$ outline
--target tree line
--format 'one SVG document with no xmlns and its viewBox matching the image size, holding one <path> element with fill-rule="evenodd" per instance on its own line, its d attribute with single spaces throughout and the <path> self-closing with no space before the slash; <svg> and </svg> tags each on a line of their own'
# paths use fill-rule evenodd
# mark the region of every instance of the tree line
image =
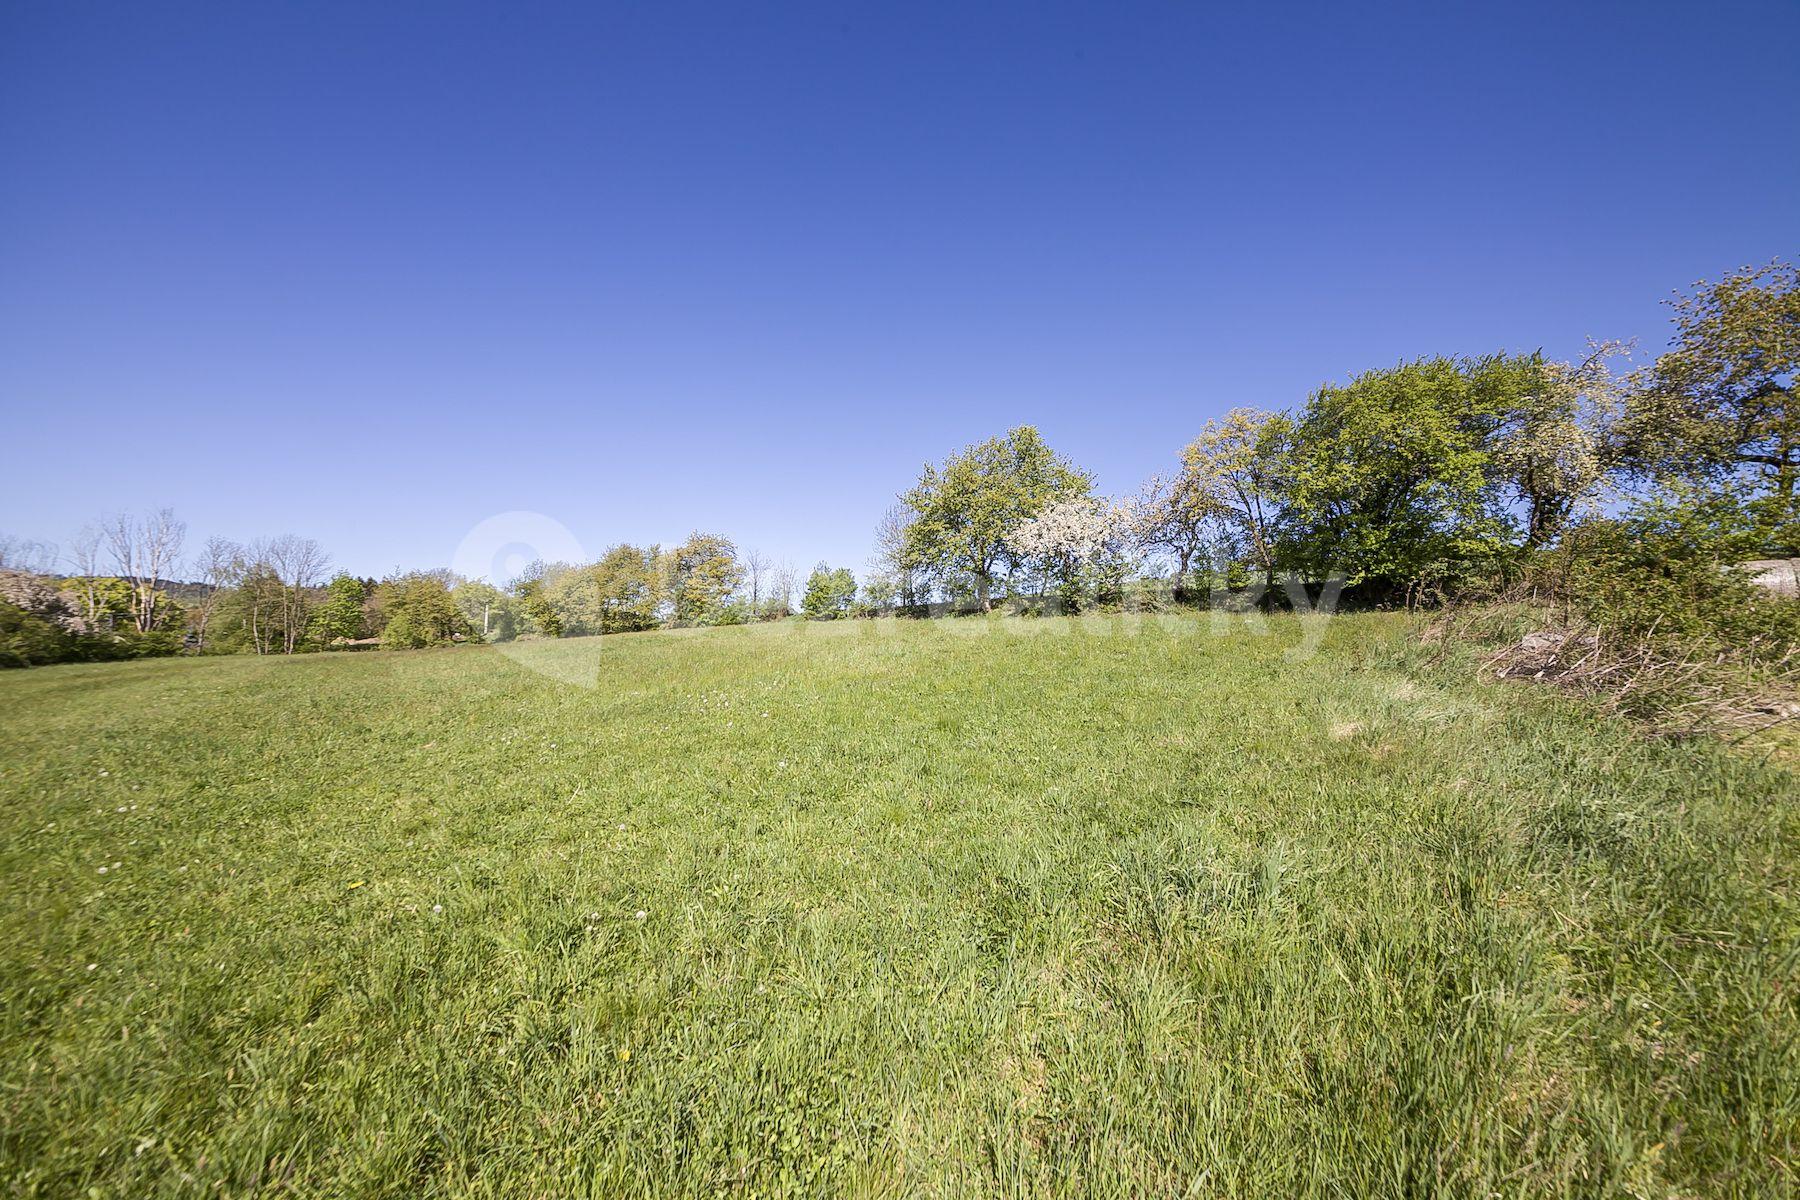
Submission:
<svg viewBox="0 0 1800 1200">
<path fill-rule="evenodd" d="M 1780 262 L 1735 273 L 1674 300 L 1675 337 L 1652 365 L 1631 372 L 1616 369 L 1627 347 L 1603 342 L 1578 362 L 1551 361 L 1540 353 L 1421 358 L 1320 387 L 1292 411 L 1239 408 L 1207 423 L 1168 471 L 1128 497 L 1096 496 L 1092 477 L 1024 426 L 928 466 L 877 535 L 884 565 L 907 599 L 958 599 L 987 611 L 998 596 L 1050 598 L 1069 608 L 1130 601 L 1149 582 L 1180 598 L 1219 587 L 1268 589 L 1279 577 L 1342 578 L 1370 603 L 1400 603 L 1493 587 L 1547 570 L 1667 576 L 1680 561 L 1703 565 L 1800 553 L 1800 415 L 1792 395 L 1800 348 L 1800 276 Z M 1702 571 L 1688 581 L 1717 582 Z"/>
<path fill-rule="evenodd" d="M 399 573 L 381 580 L 334 574 L 316 541 L 289 535 L 242 545 L 215 537 L 184 560 L 185 527 L 170 511 L 112 519 L 83 532 L 64 560 L 40 544 L 0 538 L 0 661 L 10 664 L 183 652 L 272 654 L 368 645 L 400 648 L 806 617 L 820 619 L 1009 606 L 1038 611 L 1193 603 L 1221 589 L 1275 600 L 1277 579 L 1341 577 L 1363 603 L 1413 603 L 1530 581 L 1642 622 L 1748 623 L 1746 638 L 1793 617 L 1761 607 L 1720 564 L 1800 553 L 1800 414 L 1792 397 L 1800 349 L 1800 271 L 1782 262 L 1739 271 L 1675 297 L 1672 343 L 1647 367 L 1624 371 L 1625 345 L 1596 343 L 1580 361 L 1554 361 L 1539 353 L 1420 358 L 1320 387 L 1290 411 L 1238 408 L 1205 424 L 1165 471 L 1128 496 L 1098 495 L 1093 477 L 1026 425 L 928 464 L 877 525 L 874 555 L 860 583 L 848 568 L 819 563 L 807 577 L 719 534 L 696 532 L 676 546 L 616 544 L 593 563 L 538 563 L 504 587 L 439 570 Z"/>
</svg>

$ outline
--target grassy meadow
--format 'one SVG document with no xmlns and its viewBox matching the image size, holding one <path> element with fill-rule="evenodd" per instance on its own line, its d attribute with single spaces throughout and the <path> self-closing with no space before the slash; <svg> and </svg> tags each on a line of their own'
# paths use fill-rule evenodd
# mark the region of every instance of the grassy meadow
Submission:
<svg viewBox="0 0 1800 1200">
<path fill-rule="evenodd" d="M 1296 655 L 1298 619 L 1216 628 L 1207 618 L 852 622 L 654 633 L 501 648 L 62 666 L 0 676 L 0 1194 L 23 1197 L 263 1196 L 1781 1196 L 1800 1189 L 1799 785 L 1790 771 L 1721 745 L 1657 743 L 1543 689 L 1473 682 L 1465 664 L 1425 665 L 1402 616 L 1333 619 L 1316 656 Z"/>
</svg>

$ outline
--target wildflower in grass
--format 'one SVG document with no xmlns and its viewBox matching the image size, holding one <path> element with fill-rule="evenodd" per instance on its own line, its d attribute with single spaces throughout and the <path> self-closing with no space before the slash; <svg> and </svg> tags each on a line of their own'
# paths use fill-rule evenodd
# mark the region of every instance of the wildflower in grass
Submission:
<svg viewBox="0 0 1800 1200">
<path fill-rule="evenodd" d="M 97 963 L 89 963 L 86 968 L 89 972 L 96 970 L 98 965 Z"/>
<path fill-rule="evenodd" d="M 105 874 L 108 872 L 108 868 L 104 864 L 98 867 L 98 874 Z"/>
<path fill-rule="evenodd" d="M 442 904 L 434 904 L 432 908 L 432 913 L 440 913 L 444 910 Z"/>
<path fill-rule="evenodd" d="M 364 886 L 366 881 L 362 880 L 356 880 L 347 885 L 347 890 L 353 890 Z"/>
<path fill-rule="evenodd" d="M 646 920 L 648 915 L 647 911 L 640 909 L 635 914 L 635 919 L 641 922 Z"/>
</svg>

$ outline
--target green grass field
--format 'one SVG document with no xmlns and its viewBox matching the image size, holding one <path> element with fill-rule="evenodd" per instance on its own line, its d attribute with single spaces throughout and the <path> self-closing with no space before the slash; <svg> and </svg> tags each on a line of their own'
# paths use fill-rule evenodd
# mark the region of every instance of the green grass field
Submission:
<svg viewBox="0 0 1800 1200">
<path fill-rule="evenodd" d="M 1337 618 L 1316 658 L 1288 661 L 1298 625 L 1216 633 L 1205 620 L 870 622 L 646 634 L 529 647 L 537 667 L 599 684 L 572 687 L 492 649 L 52 667 L 1 676 L 0 1190 L 11 1196 L 1643 1196 L 1793 1195 L 1800 1184 L 1799 791 L 1794 774 L 1716 744 L 1656 744 L 1543 689 L 1474 683 L 1466 668 L 1421 666 L 1403 617 Z"/>
</svg>

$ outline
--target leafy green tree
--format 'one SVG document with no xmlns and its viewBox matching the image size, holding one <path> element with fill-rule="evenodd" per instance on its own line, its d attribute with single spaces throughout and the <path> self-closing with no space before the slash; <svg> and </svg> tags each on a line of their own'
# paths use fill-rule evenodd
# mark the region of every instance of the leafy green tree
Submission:
<svg viewBox="0 0 1800 1200">
<path fill-rule="evenodd" d="M 857 587 L 852 573 L 846 568 L 833 569 L 821 561 L 815 568 L 807 580 L 802 602 L 803 611 L 811 619 L 832 619 L 846 614 L 855 600 Z"/>
<path fill-rule="evenodd" d="M 900 586 L 894 578 L 884 574 L 876 574 L 867 578 L 864 587 L 864 594 L 870 607 L 876 611 L 890 608 L 898 604 L 901 591 Z"/>
<path fill-rule="evenodd" d="M 471 636 L 479 635 L 484 641 L 507 641 L 516 636 L 520 618 L 513 598 L 484 580 L 460 580 L 451 590 L 452 596 L 471 628 Z"/>
<path fill-rule="evenodd" d="M 739 561 L 735 544 L 726 537 L 695 532 L 685 541 L 662 556 L 663 578 L 671 621 L 678 626 L 724 624 L 732 595 L 743 581 L 744 573 Z"/>
<path fill-rule="evenodd" d="M 0 668 L 29 667 L 73 660 L 81 657 L 79 637 L 51 621 L 35 615 L 18 605 L 0 599 Z"/>
<path fill-rule="evenodd" d="M 529 631 L 553 638 L 561 637 L 563 633 L 562 619 L 547 593 L 544 564 L 534 564 L 512 585 Z"/>
<path fill-rule="evenodd" d="M 1749 484 L 1766 541 L 1791 550 L 1800 548 L 1800 409 L 1794 393 L 1800 366 L 1800 266 L 1777 262 L 1759 269 L 1744 268 L 1715 283 L 1700 283 L 1691 295 L 1674 300 L 1676 331 L 1672 344 L 1632 395 L 1624 430 L 1629 463 L 1655 477 L 1721 481 L 1732 477 Z"/>
<path fill-rule="evenodd" d="M 1511 528 L 1490 443 L 1506 415 L 1542 382 L 1538 357 L 1493 356 L 1475 360 L 1425 359 L 1363 374 L 1344 386 L 1327 386 L 1315 393 L 1293 429 L 1283 468 L 1287 552 L 1298 568 L 1314 576 L 1341 569 L 1353 582 L 1393 591 L 1499 560 L 1509 551 Z"/>
<path fill-rule="evenodd" d="M 364 616 L 364 588 L 360 580 L 346 572 L 340 572 L 327 584 L 325 598 L 312 615 L 314 637 L 324 646 L 338 640 L 352 641 L 362 636 Z"/>
<path fill-rule="evenodd" d="M 92 628 L 111 630 L 136 622 L 136 594 L 128 581 L 113 576 L 70 576 L 61 580 L 58 586 L 79 602 L 85 619 Z"/>
<path fill-rule="evenodd" d="M 561 628 L 561 636 L 588 636 L 602 632 L 602 610 L 595 578 L 590 567 L 559 563 L 547 566 L 543 580 L 543 596 L 555 611 Z"/>
<path fill-rule="evenodd" d="M 662 604 L 663 573 L 659 568 L 660 551 L 658 547 L 642 548 L 626 544 L 611 547 L 591 569 L 596 584 L 600 615 L 599 633 L 607 633 L 645 630 L 656 626 Z"/>
<path fill-rule="evenodd" d="M 965 574 L 973 581 L 975 596 L 984 611 L 991 611 L 993 587 L 1002 569 L 1013 565 L 1017 557 L 1006 541 L 1008 534 L 1055 502 L 1088 496 L 1093 478 L 1050 449 L 1033 426 L 1021 426 L 1000 437 L 967 447 L 937 467 L 926 465 L 916 486 L 900 498 L 915 516 L 904 528 L 905 565 L 926 568 L 944 578 Z"/>
<path fill-rule="evenodd" d="M 452 597 L 444 575 L 438 572 L 413 572 L 386 580 L 379 586 L 384 594 L 383 607 L 389 618 L 382 635 L 383 646 L 387 648 L 419 648 L 452 643 L 470 632 L 468 621 Z"/>
<path fill-rule="evenodd" d="M 267 563 L 255 558 L 247 558 L 236 578 L 236 584 L 220 603 L 218 617 L 219 632 L 215 640 L 220 648 L 245 649 L 260 655 L 278 652 L 283 648 L 283 620 L 287 591 L 282 579 Z"/>
</svg>

